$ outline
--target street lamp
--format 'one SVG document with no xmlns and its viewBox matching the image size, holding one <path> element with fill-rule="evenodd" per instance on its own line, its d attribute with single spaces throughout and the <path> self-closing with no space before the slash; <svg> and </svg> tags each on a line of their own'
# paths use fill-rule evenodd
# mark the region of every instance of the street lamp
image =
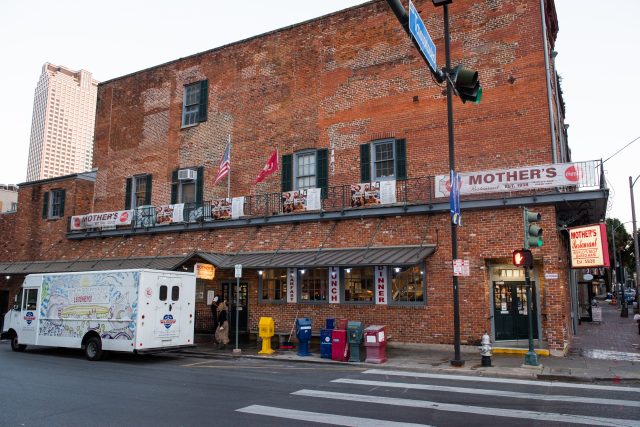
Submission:
<svg viewBox="0 0 640 427">
<path fill-rule="evenodd" d="M 639 174 L 634 180 L 631 176 L 629 176 L 630 192 L 631 203 L 632 213 L 633 231 L 634 251 L 634 257 L 636 277 L 636 288 L 638 285 L 638 280 L 640 280 L 640 264 L 638 242 L 638 237 L 637 233 L 635 211 L 634 200 L 633 187 L 636 182 L 640 176 Z M 622 296 L 623 299 L 622 304 L 621 317 L 628 317 L 628 309 L 626 303 L 626 299 L 623 291 Z"/>
<path fill-rule="evenodd" d="M 618 264 L 617 259 L 617 251 L 615 241 L 615 231 L 619 228 L 625 224 L 633 221 L 626 221 L 628 222 L 621 223 L 614 227 L 611 232 L 612 236 L 612 245 L 614 260 L 614 268 L 615 284 L 617 285 L 619 280 L 620 285 L 620 289 L 619 289 L 622 294 L 622 299 L 618 295 L 618 300 L 621 307 L 623 303 L 622 302 L 624 299 L 623 285 L 624 279 L 622 273 L 618 279 L 618 272 L 617 268 Z"/>
</svg>

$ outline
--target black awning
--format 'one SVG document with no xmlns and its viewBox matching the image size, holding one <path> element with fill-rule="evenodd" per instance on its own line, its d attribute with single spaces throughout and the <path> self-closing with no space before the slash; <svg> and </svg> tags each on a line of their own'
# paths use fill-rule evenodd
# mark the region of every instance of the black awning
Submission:
<svg viewBox="0 0 640 427">
<path fill-rule="evenodd" d="M 93 260 L 78 260 L 30 261 L 24 261 L 9 263 L 0 263 L 0 275 L 44 273 L 52 273 L 86 271 L 120 270 L 129 269 L 144 269 L 169 270 L 181 260 L 185 258 L 182 256 L 163 256 L 161 257 L 112 258 Z"/>
</svg>

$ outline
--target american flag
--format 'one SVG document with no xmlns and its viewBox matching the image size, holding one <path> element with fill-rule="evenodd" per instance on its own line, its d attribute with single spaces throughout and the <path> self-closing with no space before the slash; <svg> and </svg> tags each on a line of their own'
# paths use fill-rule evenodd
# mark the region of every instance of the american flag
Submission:
<svg viewBox="0 0 640 427">
<path fill-rule="evenodd" d="M 229 141 L 224 152 L 219 169 L 219 170 L 215 179 L 214 185 L 218 183 L 222 179 L 227 176 L 230 170 L 230 138 Z"/>
</svg>

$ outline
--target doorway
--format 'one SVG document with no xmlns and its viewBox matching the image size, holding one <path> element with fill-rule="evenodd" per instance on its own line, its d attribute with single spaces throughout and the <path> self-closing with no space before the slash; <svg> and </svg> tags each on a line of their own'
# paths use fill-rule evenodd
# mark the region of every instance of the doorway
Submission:
<svg viewBox="0 0 640 427">
<path fill-rule="evenodd" d="M 495 340 L 513 340 L 528 339 L 528 322 L 526 284 L 524 281 L 493 281 L 493 294 L 494 302 L 493 306 L 494 320 Z M 533 329 L 532 334 L 534 339 L 538 339 L 538 328 L 536 302 L 536 289 L 535 282 L 531 281 L 531 302 L 533 321 Z"/>
<path fill-rule="evenodd" d="M 8 312 L 9 308 L 9 291 L 7 290 L 0 290 L 0 333 L 2 330 L 4 319 L 4 315 Z"/>
<path fill-rule="evenodd" d="M 236 309 L 238 312 L 238 329 L 239 333 L 248 333 L 248 282 L 240 282 L 239 287 L 240 293 L 239 304 L 236 308 L 236 282 L 227 281 L 229 282 L 222 282 L 222 293 L 229 306 L 229 316 L 230 333 L 235 333 L 236 327 Z"/>
</svg>

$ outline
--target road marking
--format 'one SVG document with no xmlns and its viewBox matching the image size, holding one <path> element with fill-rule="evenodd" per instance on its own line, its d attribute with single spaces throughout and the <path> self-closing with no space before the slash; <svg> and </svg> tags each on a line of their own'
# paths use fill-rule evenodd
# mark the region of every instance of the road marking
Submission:
<svg viewBox="0 0 640 427">
<path fill-rule="evenodd" d="M 401 388 L 408 389 L 436 391 L 448 392 L 512 398 L 523 399 L 580 403 L 603 405 L 640 407 L 640 402 L 636 401 L 582 397 L 578 396 L 558 395 L 549 395 L 498 390 L 455 387 L 426 384 L 419 384 L 361 380 L 341 378 L 331 381 L 337 383 L 363 385 L 379 387 Z"/>
<path fill-rule="evenodd" d="M 300 367 L 302 366 L 290 366 L 292 367 L 269 365 L 235 365 L 209 361 L 205 361 L 203 362 L 198 362 L 190 364 L 180 365 L 183 367 L 204 369 L 215 368 L 238 369 L 257 369 L 280 370 L 303 370 L 326 371 L 363 371 L 364 368 L 357 367 L 331 366 L 324 367 L 310 366 Z"/>
<path fill-rule="evenodd" d="M 606 360 L 631 361 L 636 362 L 640 362 L 640 354 L 636 353 L 615 351 L 596 349 L 588 350 L 581 351 L 581 355 L 587 358 Z"/>
<path fill-rule="evenodd" d="M 319 423 L 343 426 L 366 427 L 383 427 L 387 426 L 394 427 L 431 427 L 423 424 L 397 422 L 367 418 L 345 416 L 323 413 L 294 410 L 257 405 L 252 405 L 247 407 L 242 408 L 235 410 L 238 412 L 267 416 Z"/>
<path fill-rule="evenodd" d="M 429 409 L 440 411 L 492 416 L 554 422 L 563 422 L 596 426 L 611 426 L 640 427 L 640 421 L 614 418 L 604 418 L 581 415 L 552 413 L 533 411 L 463 405 L 438 402 L 365 395 L 303 389 L 292 393 L 294 395 L 319 398 L 324 398 L 345 401 L 352 401 L 377 404 Z"/>
<path fill-rule="evenodd" d="M 482 382 L 527 385 L 582 389 L 605 390 L 609 391 L 632 392 L 640 393 L 640 388 L 627 387 L 621 386 L 612 386 L 592 384 L 584 384 L 549 381 L 524 380 L 501 378 L 493 378 L 473 376 L 457 375 L 436 374 L 413 372 L 373 369 L 369 369 L 363 373 L 368 374 L 410 377 L 423 378 L 457 380 L 461 381 Z"/>
</svg>

